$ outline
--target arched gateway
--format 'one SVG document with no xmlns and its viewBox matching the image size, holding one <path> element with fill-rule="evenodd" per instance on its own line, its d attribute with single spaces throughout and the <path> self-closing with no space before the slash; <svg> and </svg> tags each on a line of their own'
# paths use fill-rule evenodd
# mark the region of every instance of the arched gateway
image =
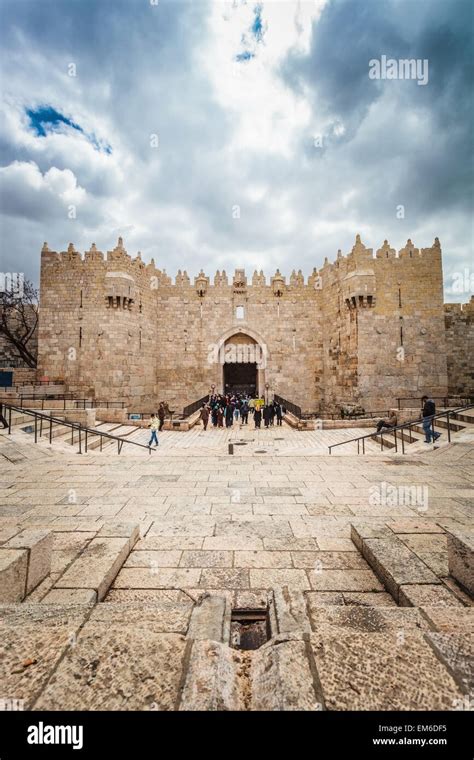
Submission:
<svg viewBox="0 0 474 760">
<path fill-rule="evenodd" d="M 253 396 L 263 393 L 265 385 L 265 371 L 268 354 L 266 343 L 256 332 L 247 328 L 233 328 L 225 333 L 217 343 L 216 360 L 221 364 L 221 386 L 225 393 L 247 393 Z"/>
</svg>

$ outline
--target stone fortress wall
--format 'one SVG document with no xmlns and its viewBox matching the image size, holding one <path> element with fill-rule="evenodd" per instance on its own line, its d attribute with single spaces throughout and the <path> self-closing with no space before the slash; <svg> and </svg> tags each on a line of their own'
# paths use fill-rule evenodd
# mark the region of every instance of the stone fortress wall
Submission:
<svg viewBox="0 0 474 760">
<path fill-rule="evenodd" d="M 103 399 L 125 400 L 132 409 L 144 410 L 162 399 L 178 410 L 209 392 L 213 383 L 221 391 L 223 380 L 223 365 L 215 361 L 215 346 L 246 342 L 265 350 L 265 363 L 258 371 L 258 391 L 275 393 L 301 406 L 306 412 L 335 410 L 338 404 L 360 403 L 367 409 L 387 409 L 399 396 L 444 395 L 458 388 L 474 394 L 471 368 L 458 357 L 469 334 L 472 343 L 472 313 L 443 305 L 441 247 L 437 238 L 430 248 L 416 249 L 410 240 L 398 253 L 385 242 L 375 254 L 357 238 L 351 252 L 314 271 L 306 280 L 300 272 L 293 272 L 288 281 L 277 271 L 268 281 L 261 271 L 249 279 L 243 270 L 237 270 L 232 278 L 218 271 L 212 280 L 202 272 L 192 282 L 186 272 L 179 272 L 174 281 L 153 263 L 143 263 L 140 254 L 131 259 L 121 241 L 105 256 L 93 246 L 82 258 L 71 243 L 66 252 L 56 253 L 43 246 L 41 266 L 38 374 L 64 380 L 69 388 Z M 460 373 L 458 380 L 448 376 L 448 372 Z"/>
</svg>

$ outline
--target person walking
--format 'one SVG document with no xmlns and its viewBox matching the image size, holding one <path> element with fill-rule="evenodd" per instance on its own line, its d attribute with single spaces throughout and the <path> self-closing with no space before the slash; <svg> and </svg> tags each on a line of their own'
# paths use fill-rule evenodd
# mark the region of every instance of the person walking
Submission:
<svg viewBox="0 0 474 760">
<path fill-rule="evenodd" d="M 426 395 L 422 397 L 423 406 L 422 413 L 423 420 L 422 425 L 425 435 L 425 443 L 431 443 L 431 438 L 434 442 L 438 440 L 442 433 L 435 432 L 433 428 L 433 419 L 436 412 L 436 407 L 434 401 Z"/>
<path fill-rule="evenodd" d="M 148 445 L 150 448 L 153 442 L 154 442 L 156 448 L 159 444 L 157 434 L 159 427 L 160 422 L 159 417 L 155 414 L 153 414 L 150 421 L 149 427 L 151 430 L 151 437 Z"/>
<path fill-rule="evenodd" d="M 229 400 L 226 407 L 225 412 L 226 426 L 227 428 L 232 427 L 233 423 L 233 413 L 234 411 L 232 403 Z"/>
<path fill-rule="evenodd" d="M 263 415 L 265 429 L 269 427 L 271 414 L 269 405 L 265 405 L 263 408 Z"/>
<path fill-rule="evenodd" d="M 201 409 L 200 414 L 200 418 L 202 421 L 204 429 L 206 432 L 209 419 L 209 410 L 206 404 L 204 404 Z"/>
<path fill-rule="evenodd" d="M 249 407 L 246 399 L 244 399 L 242 403 L 241 410 L 240 409 L 241 416 L 241 420 L 242 424 L 248 424 Z"/>
<path fill-rule="evenodd" d="M 223 427 L 223 422 L 224 414 L 223 407 L 219 404 L 217 411 L 217 417 L 218 427 L 221 428 Z"/>
<path fill-rule="evenodd" d="M 161 432 L 163 427 L 166 415 L 165 409 L 164 402 L 160 402 L 158 411 L 159 425 L 159 432 Z"/>
<path fill-rule="evenodd" d="M 3 414 L 3 404 L 0 404 L 0 420 L 5 430 L 9 426 L 7 421 L 4 415 Z"/>
<path fill-rule="evenodd" d="M 275 406 L 275 412 L 277 420 L 277 424 L 278 426 L 282 426 L 282 416 L 283 416 L 281 404 L 277 402 L 274 402 Z"/>
<path fill-rule="evenodd" d="M 235 400 L 234 413 L 234 420 L 237 425 L 239 418 L 241 406 L 241 402 L 240 399 L 236 398 Z"/>
<path fill-rule="evenodd" d="M 254 416 L 255 428 L 260 428 L 261 426 L 262 413 L 260 408 L 259 407 L 255 407 Z"/>
<path fill-rule="evenodd" d="M 269 418 L 270 426 L 273 426 L 274 424 L 274 420 L 276 412 L 275 411 L 275 407 L 274 402 L 272 402 L 269 407 Z"/>
</svg>

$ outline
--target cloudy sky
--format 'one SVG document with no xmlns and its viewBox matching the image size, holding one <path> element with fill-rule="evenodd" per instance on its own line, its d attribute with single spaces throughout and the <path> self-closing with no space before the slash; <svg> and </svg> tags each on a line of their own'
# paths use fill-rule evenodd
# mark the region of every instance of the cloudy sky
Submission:
<svg viewBox="0 0 474 760">
<path fill-rule="evenodd" d="M 101 251 L 113 248 L 120 234 L 129 253 L 151 259 L 173 276 L 180 267 L 194 276 L 202 266 L 209 275 L 222 268 L 264 269 L 267 274 L 301 268 L 304 273 L 352 247 L 357 232 L 368 247 L 378 248 L 386 237 L 397 250 L 410 238 L 420 247 L 430 246 L 437 235 L 443 248 L 447 300 L 467 301 L 474 276 L 472 214 L 472 12 L 472 0 L 316 0 L 257 2 L 250 0 L 0 0 L 2 99 L 0 135 L 1 225 L 0 270 L 23 272 L 37 281 L 40 249 L 45 239 L 53 250 L 65 250 L 71 240 L 81 252 L 95 242 Z M 415 79 L 370 79 L 370 59 L 427 59 L 429 80 L 424 86 Z"/>
</svg>

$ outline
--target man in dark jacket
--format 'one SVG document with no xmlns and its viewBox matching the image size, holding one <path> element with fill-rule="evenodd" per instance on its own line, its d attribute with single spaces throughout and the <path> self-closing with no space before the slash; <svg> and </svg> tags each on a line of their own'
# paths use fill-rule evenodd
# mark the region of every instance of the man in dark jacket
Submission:
<svg viewBox="0 0 474 760">
<path fill-rule="evenodd" d="M 274 402 L 276 416 L 277 418 L 277 425 L 281 426 L 282 424 L 282 417 L 283 413 L 282 406 L 278 402 Z"/>
<path fill-rule="evenodd" d="M 422 400 L 423 406 L 422 414 L 423 420 L 422 424 L 425 435 L 425 443 L 431 443 L 431 439 L 433 439 L 433 443 L 442 435 L 434 431 L 433 426 L 433 418 L 436 413 L 436 409 L 434 401 L 426 396 L 423 396 Z"/>
<path fill-rule="evenodd" d="M 158 411 L 159 425 L 159 432 L 161 432 L 165 421 L 165 417 L 166 415 L 164 402 L 160 402 Z"/>
</svg>

